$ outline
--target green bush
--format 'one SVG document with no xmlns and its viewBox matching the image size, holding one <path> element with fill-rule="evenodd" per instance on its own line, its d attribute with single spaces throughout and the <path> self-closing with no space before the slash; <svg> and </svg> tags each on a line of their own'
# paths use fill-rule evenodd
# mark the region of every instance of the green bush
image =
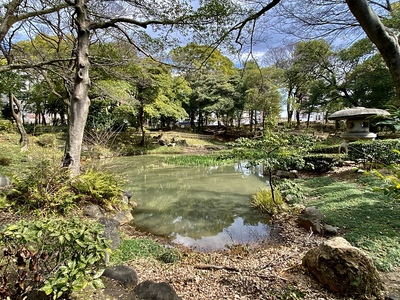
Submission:
<svg viewBox="0 0 400 300">
<path fill-rule="evenodd" d="M 304 201 L 306 197 L 301 185 L 296 183 L 292 180 L 287 179 L 283 179 L 278 183 L 276 188 L 279 190 L 281 195 L 286 202 L 290 204 L 295 204 L 300 203 Z"/>
<path fill-rule="evenodd" d="M 40 134 L 36 139 L 36 144 L 37 144 L 42 147 L 55 147 L 57 142 L 56 135 L 51 133 Z"/>
<path fill-rule="evenodd" d="M 274 192 L 274 197 L 272 197 L 272 194 L 271 189 L 262 189 L 252 196 L 251 201 L 252 206 L 254 207 L 263 213 L 266 213 L 272 215 L 277 213 L 286 209 L 285 204 L 280 193 L 277 189 Z"/>
<path fill-rule="evenodd" d="M 372 174 L 381 179 L 381 184 L 378 186 L 374 186 L 374 190 L 383 192 L 388 198 L 398 202 L 400 201 L 400 164 L 392 164 L 388 166 L 387 165 L 385 175 L 377 170 L 373 170 Z M 395 151 L 400 157 L 400 151 L 396 150 Z"/>
<path fill-rule="evenodd" d="M 71 181 L 71 185 L 77 194 L 83 201 L 98 204 L 104 207 L 109 208 L 117 201 L 121 198 L 123 190 L 121 182 L 117 180 L 115 174 L 108 172 L 100 172 L 92 170 L 89 170 L 75 178 Z"/>
<path fill-rule="evenodd" d="M 162 262 L 167 263 L 173 263 L 177 262 L 181 260 L 181 253 L 176 249 L 172 249 L 174 248 L 165 250 L 165 252 L 159 256 L 159 258 Z"/>
<path fill-rule="evenodd" d="M 19 178 L 14 180 L 14 187 L 8 198 L 28 210 L 36 210 L 42 213 L 51 212 L 67 213 L 82 203 L 94 203 L 111 210 L 115 202 L 122 197 L 122 184 L 117 180 L 115 175 L 109 172 L 98 172 L 91 170 L 72 178 L 68 168 L 62 168 L 58 162 L 50 159 L 44 159 L 35 166 L 29 169 L 24 178 Z"/>
<path fill-rule="evenodd" d="M 400 155 L 393 150 L 400 149 L 400 139 L 392 139 L 390 140 L 384 140 L 362 141 L 353 142 L 348 145 L 348 156 L 350 160 L 357 161 L 382 165 L 389 165 L 395 163 L 400 163 Z"/>
<path fill-rule="evenodd" d="M 307 170 L 322 173 L 332 170 L 333 170 L 334 167 L 339 166 L 343 158 L 345 158 L 345 155 L 341 154 L 309 154 L 305 156 L 304 155 L 305 166 L 305 170 Z"/>
<path fill-rule="evenodd" d="M 37 163 L 37 165 L 29 169 L 24 178 L 16 178 L 14 181 L 14 187 L 8 198 L 14 201 L 22 207 L 28 210 L 52 211 L 57 212 L 66 213 L 77 207 L 78 196 L 71 188 L 70 182 L 71 182 L 69 169 L 65 168 L 61 168 L 61 166 L 51 159 L 43 159 Z"/>
<path fill-rule="evenodd" d="M 339 153 L 339 145 L 337 144 L 332 145 L 320 144 L 316 144 L 310 151 L 310 153 L 330 154 L 335 154 Z"/>
<path fill-rule="evenodd" d="M 0 233 L 0 243 L 4 250 L 0 256 L 0 276 L 3 280 L 0 296 L 1 299 L 23 299 L 31 293 L 42 291 L 47 295 L 52 295 L 53 299 L 67 296 L 75 290 L 79 290 L 89 285 L 100 288 L 102 284 L 100 277 L 103 271 L 105 254 L 109 249 L 109 242 L 102 237 L 103 227 L 99 224 L 74 218 L 69 220 L 61 219 L 24 220 L 6 227 Z"/>
<path fill-rule="evenodd" d="M 0 132 L 11 133 L 15 131 L 15 128 L 13 124 L 8 120 L 0 120 Z"/>
</svg>

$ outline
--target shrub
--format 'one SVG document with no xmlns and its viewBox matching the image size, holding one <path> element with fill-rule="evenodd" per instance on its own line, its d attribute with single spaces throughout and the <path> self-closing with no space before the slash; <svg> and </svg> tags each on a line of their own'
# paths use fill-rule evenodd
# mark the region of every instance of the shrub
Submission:
<svg viewBox="0 0 400 300">
<path fill-rule="evenodd" d="M 278 184 L 276 188 L 280 191 L 280 193 L 283 198 L 287 203 L 292 204 L 300 203 L 304 201 L 306 197 L 301 185 L 298 184 L 292 180 L 286 179 L 282 179 Z"/>
<path fill-rule="evenodd" d="M 164 253 L 159 256 L 159 258 L 162 262 L 167 263 L 173 263 L 177 262 L 181 260 L 181 254 L 178 250 L 174 249 L 167 249 Z"/>
<path fill-rule="evenodd" d="M 68 168 L 63 168 L 52 160 L 48 159 L 43 159 L 37 163 L 37 165 L 29 169 L 25 178 L 21 178 L 15 179 L 14 187 L 8 198 L 16 201 L 16 203 L 29 210 L 39 209 L 43 211 L 53 211 L 65 213 L 76 207 L 76 202 L 79 198 L 72 190 L 70 184 L 70 174 Z"/>
<path fill-rule="evenodd" d="M 30 168 L 25 178 L 20 178 L 15 180 L 14 188 L 8 197 L 28 210 L 40 210 L 42 213 L 48 211 L 63 213 L 67 213 L 78 206 L 81 202 L 94 203 L 100 205 L 108 209 L 112 209 L 113 204 L 122 196 L 122 186 L 117 180 L 114 174 L 107 172 L 98 172 L 90 170 L 78 176 L 71 178 L 70 173 L 68 168 L 62 168 L 58 162 L 50 159 L 44 159 L 38 163 L 35 167 Z"/>
<path fill-rule="evenodd" d="M 13 124 L 8 120 L 0 120 L 0 132 L 2 132 L 11 133 L 15 131 L 15 128 Z"/>
<path fill-rule="evenodd" d="M 305 169 L 307 170 L 311 170 L 317 172 L 323 173 L 328 171 L 333 170 L 333 168 L 341 164 L 341 160 L 346 156 L 342 154 L 309 154 L 304 157 L 305 165 Z"/>
<path fill-rule="evenodd" d="M 386 167 L 386 174 L 382 173 L 375 169 L 372 173 L 380 179 L 382 180 L 382 184 L 379 186 L 375 186 L 374 190 L 383 192 L 387 196 L 395 201 L 400 201 L 400 164 L 392 164 Z M 396 150 L 394 152 L 400 155 L 400 151 Z"/>
<path fill-rule="evenodd" d="M 32 292 L 42 291 L 47 295 L 52 295 L 54 299 L 67 296 L 72 292 L 83 288 L 88 285 L 95 287 L 102 287 L 100 277 L 103 271 L 105 252 L 109 250 L 109 242 L 102 237 L 103 227 L 99 224 L 74 218 L 69 220 L 62 219 L 24 220 L 4 228 L 0 234 L 0 243 L 4 249 L 3 254 L 0 258 L 0 276 L 3 280 L 0 290 L 1 299 L 24 299 Z"/>
<path fill-rule="evenodd" d="M 121 198 L 122 194 L 122 187 L 121 182 L 119 182 L 114 174 L 110 172 L 98 172 L 93 170 L 89 170 L 83 174 L 82 174 L 75 178 L 71 181 L 71 185 L 75 191 L 77 195 L 79 195 L 83 201 L 98 204 L 104 207 L 110 208 L 113 204 Z"/>
<path fill-rule="evenodd" d="M 44 147 L 55 147 L 57 139 L 56 140 L 56 135 L 51 133 L 45 133 L 47 134 L 43 134 L 39 135 L 36 139 L 36 142 L 39 146 Z"/>
<path fill-rule="evenodd" d="M 259 210 L 263 213 L 266 213 L 272 215 L 286 209 L 285 204 L 279 191 L 280 190 L 275 190 L 274 193 L 274 198 L 272 195 L 271 189 L 262 189 L 252 196 L 251 201 L 252 206 Z"/>
<path fill-rule="evenodd" d="M 400 155 L 393 151 L 400 148 L 400 139 L 395 139 L 391 140 L 385 140 L 363 141 L 359 141 L 350 143 L 348 147 L 348 156 L 350 160 L 358 161 L 362 161 L 368 163 L 378 164 L 385 165 L 389 165 L 395 163 L 400 163 Z"/>
</svg>

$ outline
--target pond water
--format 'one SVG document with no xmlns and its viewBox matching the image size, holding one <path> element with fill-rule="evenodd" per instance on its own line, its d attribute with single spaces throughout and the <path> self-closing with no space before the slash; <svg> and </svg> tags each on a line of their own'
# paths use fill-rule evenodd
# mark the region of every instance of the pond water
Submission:
<svg viewBox="0 0 400 300">
<path fill-rule="evenodd" d="M 260 189 L 267 187 L 266 181 L 260 173 L 258 168 L 245 168 L 246 163 L 239 163 L 229 166 L 197 167 L 184 167 L 165 164 L 165 156 L 135 156 L 113 159 L 111 170 L 123 176 L 126 181 L 125 189 L 132 192 L 132 199 L 139 205 L 134 211 L 134 225 L 137 229 L 161 236 L 170 238 L 172 242 L 184 245 L 200 251 L 223 249 L 229 246 L 239 244 L 252 244 L 268 239 L 270 228 L 267 224 L 269 220 L 251 207 L 250 197 Z"/>
</svg>

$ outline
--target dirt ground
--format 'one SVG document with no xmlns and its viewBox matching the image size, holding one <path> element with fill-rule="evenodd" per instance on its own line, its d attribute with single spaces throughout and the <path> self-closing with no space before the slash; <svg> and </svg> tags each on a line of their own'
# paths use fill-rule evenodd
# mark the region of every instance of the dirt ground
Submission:
<svg viewBox="0 0 400 300">
<path fill-rule="evenodd" d="M 182 248 L 182 259 L 180 263 L 170 264 L 153 263 L 145 260 L 139 261 L 133 261 L 129 264 L 138 272 L 140 282 L 147 280 L 170 283 L 182 299 L 283 299 L 324 299 L 328 300 L 349 298 L 333 294 L 320 285 L 301 265 L 301 260 L 307 251 L 323 242 L 325 238 L 311 233 L 298 227 L 293 217 L 289 215 L 283 215 L 274 221 L 274 227 L 271 240 L 253 247 L 245 246 L 237 246 L 228 250 L 205 253 L 197 252 Z M 399 269 L 395 272 L 381 273 L 382 277 L 393 299 L 400 299 L 400 284 Z M 137 232 L 132 228 L 124 227 L 125 233 L 133 237 L 142 234 Z"/>
</svg>

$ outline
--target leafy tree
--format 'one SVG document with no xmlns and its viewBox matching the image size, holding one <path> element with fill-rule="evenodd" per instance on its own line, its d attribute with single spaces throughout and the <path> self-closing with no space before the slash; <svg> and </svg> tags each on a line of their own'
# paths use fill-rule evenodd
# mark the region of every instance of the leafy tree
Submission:
<svg viewBox="0 0 400 300">
<path fill-rule="evenodd" d="M 194 127 L 196 117 L 198 117 L 198 124 L 199 128 L 205 124 L 206 114 L 215 113 L 219 123 L 222 116 L 230 115 L 235 105 L 235 88 L 232 84 L 236 70 L 232 61 L 221 53 L 220 51 L 209 46 L 191 43 L 183 47 L 176 47 L 170 54 L 172 59 L 178 66 L 180 71 L 189 83 L 192 91 L 189 101 L 185 103 L 184 107 L 189 115 L 192 127 Z"/>
<path fill-rule="evenodd" d="M 266 120 L 274 121 L 280 113 L 281 96 L 276 83 L 281 74 L 276 68 L 262 68 L 261 70 L 255 61 L 248 61 L 243 70 L 243 86 L 246 96 L 246 106 L 250 113 L 250 132 L 253 128 L 253 120 L 257 121 L 254 115 L 258 111 L 262 113 L 262 125 L 265 130 Z"/>
</svg>

